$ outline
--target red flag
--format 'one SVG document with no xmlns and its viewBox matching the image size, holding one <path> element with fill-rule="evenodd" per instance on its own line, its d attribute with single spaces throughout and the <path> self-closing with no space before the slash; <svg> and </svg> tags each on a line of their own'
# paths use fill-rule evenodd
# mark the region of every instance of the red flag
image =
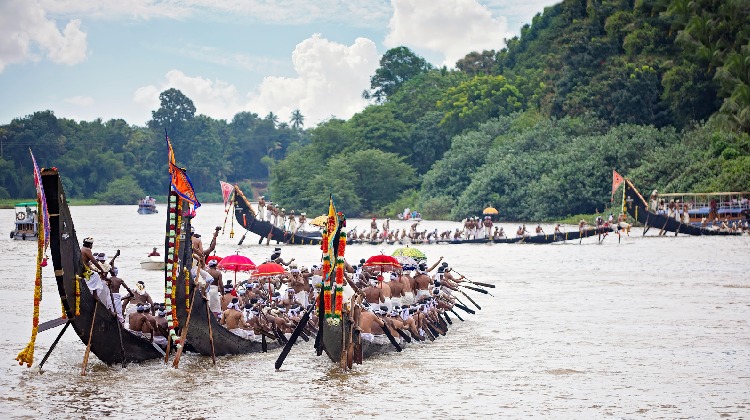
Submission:
<svg viewBox="0 0 750 420">
<path fill-rule="evenodd" d="M 220 184 L 225 208 L 226 208 L 230 198 L 231 194 L 232 193 L 234 189 L 233 185 L 222 181 L 220 181 Z"/>
<path fill-rule="evenodd" d="M 196 210 L 201 205 L 197 198 L 192 184 L 184 168 L 178 167 L 175 162 L 174 152 L 168 135 L 167 134 L 166 139 L 168 150 L 169 168 L 169 172 L 171 176 L 171 185 L 176 193 L 193 204 Z"/>
<path fill-rule="evenodd" d="M 612 192 L 612 196 L 613 198 L 615 192 L 620 185 L 624 182 L 624 178 L 615 170 L 613 170 Z"/>
</svg>

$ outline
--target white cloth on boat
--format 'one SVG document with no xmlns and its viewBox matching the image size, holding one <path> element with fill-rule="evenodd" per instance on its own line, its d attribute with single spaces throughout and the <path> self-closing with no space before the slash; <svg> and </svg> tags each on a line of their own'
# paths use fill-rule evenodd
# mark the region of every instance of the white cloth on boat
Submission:
<svg viewBox="0 0 750 420">
<path fill-rule="evenodd" d="M 91 292 L 108 310 L 112 311 L 113 309 L 112 303 L 108 287 L 104 283 L 101 279 L 98 273 L 92 272 L 89 278 L 86 282 L 87 286 Z"/>
<path fill-rule="evenodd" d="M 240 337 L 244 339 L 252 339 L 254 335 L 253 331 L 240 328 L 234 328 L 229 331 Z"/>
<path fill-rule="evenodd" d="M 404 292 L 403 296 L 401 298 L 401 304 L 404 305 L 410 305 L 414 303 L 415 301 L 415 297 L 413 292 Z"/>
<path fill-rule="evenodd" d="M 213 285 L 213 284 L 209 286 L 208 293 L 208 304 L 210 311 L 214 313 L 218 313 L 222 312 L 221 309 L 221 296 L 219 292 L 218 285 Z"/>
<path fill-rule="evenodd" d="M 123 317 L 121 294 L 119 293 L 112 293 L 112 299 L 114 302 L 114 310 L 120 323 L 124 323 L 124 315 Z"/>
</svg>

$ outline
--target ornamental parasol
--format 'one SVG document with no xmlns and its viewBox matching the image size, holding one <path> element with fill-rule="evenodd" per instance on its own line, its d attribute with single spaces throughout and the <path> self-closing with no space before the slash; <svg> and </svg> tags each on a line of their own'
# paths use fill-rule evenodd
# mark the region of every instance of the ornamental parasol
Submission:
<svg viewBox="0 0 750 420">
<path fill-rule="evenodd" d="M 396 257 L 401 256 L 405 256 L 413 258 L 417 261 L 421 261 L 426 259 L 426 255 L 421 251 L 415 248 L 413 248 L 406 246 L 408 247 L 399 248 L 394 251 L 392 255 Z"/>
<path fill-rule="evenodd" d="M 386 271 L 393 271 L 401 267 L 401 265 L 395 257 L 382 254 L 370 257 L 363 265 L 366 266 L 379 268 L 381 272 Z"/>
<path fill-rule="evenodd" d="M 499 212 L 496 208 L 492 207 L 488 207 L 483 210 L 483 215 L 498 215 L 499 213 Z"/>
<path fill-rule="evenodd" d="M 252 274 L 252 276 L 257 277 L 262 277 L 280 275 L 286 273 L 285 269 L 279 264 L 272 262 L 266 262 L 261 264 L 260 264 Z"/>
<path fill-rule="evenodd" d="M 320 227 L 324 227 L 326 225 L 328 217 L 327 215 L 322 215 L 313 219 L 310 223 L 312 225 Z"/>
<path fill-rule="evenodd" d="M 416 270 L 418 266 L 418 262 L 413 258 L 409 256 L 405 256 L 401 255 L 402 256 L 397 256 L 395 257 L 396 259 L 401 265 L 404 270 Z"/>
<path fill-rule="evenodd" d="M 256 266 L 249 258 L 241 255 L 237 251 L 237 254 L 228 256 L 222 259 L 217 265 L 217 269 L 224 271 L 234 271 L 235 275 L 235 284 L 236 282 L 236 276 L 238 271 L 248 272 L 254 270 Z"/>
<path fill-rule="evenodd" d="M 218 262 L 217 263 L 221 261 L 222 259 L 223 258 L 215 255 L 211 255 L 207 257 L 206 258 L 206 264 L 208 264 L 212 261 L 214 260 Z"/>
</svg>

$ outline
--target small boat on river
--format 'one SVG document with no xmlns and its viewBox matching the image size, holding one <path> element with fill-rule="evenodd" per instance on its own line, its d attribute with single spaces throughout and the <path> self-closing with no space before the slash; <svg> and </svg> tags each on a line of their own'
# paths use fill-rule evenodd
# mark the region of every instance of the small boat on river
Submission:
<svg viewBox="0 0 750 420">
<path fill-rule="evenodd" d="M 17 240 L 37 240 L 38 234 L 37 202 L 22 202 L 15 204 L 15 226 L 14 230 L 10 232 L 10 238 Z"/>
<path fill-rule="evenodd" d="M 138 214 L 154 214 L 158 213 L 156 206 L 156 201 L 154 197 L 147 196 L 139 201 Z"/>
</svg>

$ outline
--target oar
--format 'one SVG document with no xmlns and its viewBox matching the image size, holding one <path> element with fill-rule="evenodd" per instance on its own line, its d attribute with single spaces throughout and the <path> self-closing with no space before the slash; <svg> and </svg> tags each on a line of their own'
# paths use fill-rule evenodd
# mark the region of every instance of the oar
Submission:
<svg viewBox="0 0 750 420">
<path fill-rule="evenodd" d="M 292 334 L 290 338 L 284 347 L 275 364 L 275 369 L 279 370 L 292 347 L 295 343 L 298 337 L 302 332 L 306 325 L 309 319 L 311 313 L 315 305 L 311 305 L 309 309 L 305 311 L 303 316 Z"/>
<path fill-rule="evenodd" d="M 205 304 L 205 309 L 208 323 L 209 335 L 209 339 L 211 347 L 212 353 L 212 360 L 214 367 L 216 364 L 216 360 L 214 344 L 213 336 L 212 331 L 212 315 L 210 312 L 208 304 Z M 191 308 L 193 303 L 195 302 L 191 302 Z"/>
<path fill-rule="evenodd" d="M 59 326 L 65 324 L 69 322 L 69 319 L 63 317 L 51 320 L 41 323 L 38 328 L 38 332 L 42 332 Z"/>
<path fill-rule="evenodd" d="M 401 352 L 402 350 L 398 343 L 393 336 L 389 330 L 389 329 L 386 324 L 383 320 L 381 320 L 383 323 L 382 328 L 385 334 L 388 338 L 392 345 L 393 345 L 397 352 Z"/>
<path fill-rule="evenodd" d="M 244 241 L 248 231 L 246 231 L 244 235 L 243 233 L 243 236 L 238 243 L 238 246 L 243 244 Z M 261 240 L 262 242 L 262 237 Z"/>
<path fill-rule="evenodd" d="M 452 308 L 450 309 L 453 314 L 460 320 L 463 322 L 464 322 L 464 319 L 456 312 Z"/>
<path fill-rule="evenodd" d="M 475 314 L 475 311 L 471 309 L 460 303 L 455 303 L 454 305 L 459 308 L 470 314 Z"/>
<path fill-rule="evenodd" d="M 396 329 L 397 333 L 408 343 L 411 343 L 412 341 L 411 337 L 403 331 L 400 329 Z"/>
<path fill-rule="evenodd" d="M 481 308 L 471 297 L 461 290 L 459 288 L 459 292 L 465 296 L 473 305 L 477 307 L 478 310 L 481 310 Z"/>
<path fill-rule="evenodd" d="M 86 376 L 86 369 L 90 351 L 92 343 L 93 331 L 94 328 L 99 301 L 95 299 L 95 306 L 93 314 L 92 319 L 91 325 L 89 333 L 89 337 L 83 360 L 82 367 L 81 376 Z"/>
<path fill-rule="evenodd" d="M 461 286 L 471 290 L 476 291 L 483 294 L 488 294 L 490 293 L 486 290 L 479 288 L 466 285 L 458 284 Z"/>
<path fill-rule="evenodd" d="M 123 327 L 119 320 L 116 313 L 114 313 L 114 318 L 118 325 L 118 331 L 119 339 L 121 350 L 122 364 L 122 368 L 126 368 L 125 354 L 122 337 L 122 329 Z M 107 285 L 105 286 L 108 288 L 113 308 L 113 312 L 117 310 L 115 306 L 113 295 L 111 288 Z M 118 253 L 115 257 L 120 254 L 118 249 Z M 114 262 L 114 257 L 113 260 Z"/>
<path fill-rule="evenodd" d="M 452 321 L 449 317 L 446 312 L 442 312 L 442 314 L 447 322 L 452 325 Z"/>
<path fill-rule="evenodd" d="M 450 270 L 461 276 L 466 280 L 471 283 L 480 286 L 489 288 L 493 288 L 497 287 L 493 284 L 484 283 L 480 282 L 473 281 L 451 267 Z"/>
<path fill-rule="evenodd" d="M 38 367 L 40 374 L 42 371 L 42 367 L 61 338 L 70 324 L 71 324 L 71 320 L 70 319 L 66 319 L 66 321 L 65 325 L 54 341 L 53 343 L 43 358 Z"/>
<path fill-rule="evenodd" d="M 192 296 L 190 302 L 191 302 L 190 307 L 186 321 L 185 325 L 182 330 L 180 336 L 180 346 L 177 350 L 175 357 L 173 361 L 173 366 L 175 369 L 178 368 L 180 359 L 184 349 L 190 321 L 194 304 L 193 305 L 196 291 L 199 288 L 194 286 Z"/>
</svg>

